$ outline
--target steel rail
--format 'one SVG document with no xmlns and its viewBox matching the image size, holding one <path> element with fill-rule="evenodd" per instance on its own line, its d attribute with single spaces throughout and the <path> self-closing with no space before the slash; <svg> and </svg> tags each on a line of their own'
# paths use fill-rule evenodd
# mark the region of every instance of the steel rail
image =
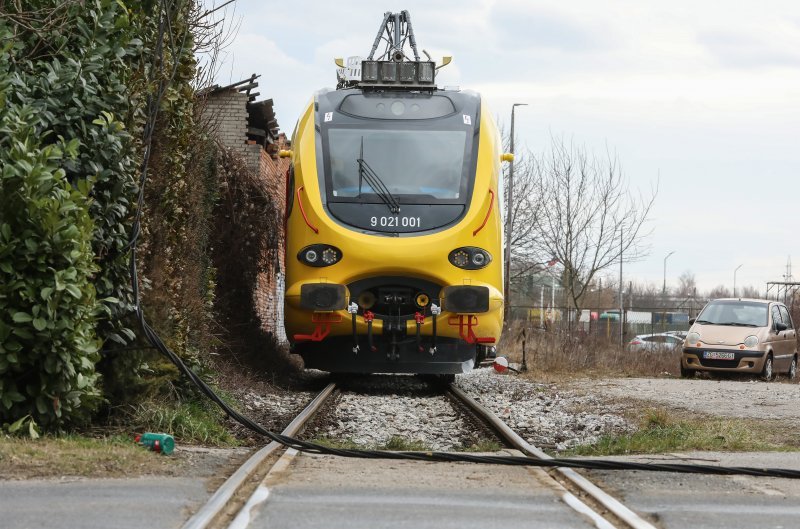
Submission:
<svg viewBox="0 0 800 529">
<path fill-rule="evenodd" d="M 607 509 L 620 520 L 633 529 L 657 529 L 653 525 L 642 518 L 613 497 L 570 468 L 555 467 L 553 470 Z M 455 397 L 488 423 L 508 442 L 513 446 L 529 456 L 541 459 L 554 459 L 534 446 L 528 443 L 492 412 L 473 399 L 454 384 L 450 384 L 449 390 Z"/>
<path fill-rule="evenodd" d="M 230 476 L 211 497 L 205 505 L 198 511 L 183 525 L 181 529 L 206 529 L 222 512 L 236 493 L 262 464 L 266 460 L 282 447 L 280 443 L 273 441 L 255 453 Z M 317 395 L 301 413 L 296 416 L 282 432 L 283 436 L 296 436 L 330 396 L 336 387 L 335 383 L 330 383 Z"/>
</svg>

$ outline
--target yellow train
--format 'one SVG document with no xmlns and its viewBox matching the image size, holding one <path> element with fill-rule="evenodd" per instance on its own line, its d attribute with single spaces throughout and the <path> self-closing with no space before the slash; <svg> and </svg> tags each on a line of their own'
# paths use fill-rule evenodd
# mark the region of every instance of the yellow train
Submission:
<svg viewBox="0 0 800 529">
<path fill-rule="evenodd" d="M 467 372 L 494 348 L 503 326 L 503 254 L 500 203 L 502 199 L 501 180 L 501 140 L 497 126 L 476 92 L 436 89 L 434 62 L 409 59 L 397 51 L 397 40 L 385 60 L 364 60 L 360 78 L 340 84 L 342 89 L 318 91 L 300 118 L 292 140 L 291 163 L 287 185 L 285 326 L 293 352 L 302 356 L 306 366 L 331 372 L 453 374 Z"/>
</svg>

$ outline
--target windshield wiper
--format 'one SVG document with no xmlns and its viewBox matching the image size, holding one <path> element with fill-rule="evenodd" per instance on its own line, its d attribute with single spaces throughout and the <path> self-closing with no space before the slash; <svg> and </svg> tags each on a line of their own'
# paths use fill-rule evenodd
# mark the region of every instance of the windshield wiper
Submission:
<svg viewBox="0 0 800 529">
<path fill-rule="evenodd" d="M 696 322 L 694 323 L 705 324 L 713 324 L 713 322 L 707 320 L 699 319 L 694 321 Z"/>
<path fill-rule="evenodd" d="M 717 324 L 719 325 L 734 326 L 757 327 L 759 326 L 757 325 L 748 323 L 736 322 L 723 322 Z"/>
<path fill-rule="evenodd" d="M 391 213 L 396 214 L 400 212 L 400 206 L 383 181 L 364 159 L 363 146 L 363 135 L 361 141 L 361 149 L 360 156 L 357 160 L 359 167 L 359 196 L 361 196 L 363 179 L 365 179 L 375 194 L 379 196 L 389 209 Z"/>
</svg>

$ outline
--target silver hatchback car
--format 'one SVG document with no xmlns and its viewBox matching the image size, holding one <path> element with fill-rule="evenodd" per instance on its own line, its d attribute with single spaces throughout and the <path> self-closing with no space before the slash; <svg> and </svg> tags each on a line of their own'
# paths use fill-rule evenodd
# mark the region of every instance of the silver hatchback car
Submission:
<svg viewBox="0 0 800 529">
<path fill-rule="evenodd" d="M 789 312 L 783 303 L 773 301 L 752 299 L 718 299 L 709 302 L 695 320 L 690 320 L 691 326 L 683 345 L 680 370 L 683 377 L 690 377 L 697 371 L 737 372 L 759 374 L 766 380 L 771 380 L 776 372 L 786 373 L 789 379 L 794 379 L 797 373 L 798 345 L 795 328 Z"/>
<path fill-rule="evenodd" d="M 669 352 L 679 350 L 684 342 L 684 337 L 674 332 L 661 333 L 644 335 L 638 335 L 629 342 L 627 347 L 629 351 L 636 352 L 648 351 L 657 352 Z"/>
</svg>

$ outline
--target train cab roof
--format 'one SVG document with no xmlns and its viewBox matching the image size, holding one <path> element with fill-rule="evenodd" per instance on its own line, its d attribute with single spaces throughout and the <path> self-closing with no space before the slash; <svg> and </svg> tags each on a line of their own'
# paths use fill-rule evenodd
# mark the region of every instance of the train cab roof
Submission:
<svg viewBox="0 0 800 529">
<path fill-rule="evenodd" d="M 473 91 L 447 90 L 423 91 L 393 90 L 374 90 L 353 88 L 336 90 L 321 90 L 315 94 L 315 108 L 318 118 L 318 123 L 331 124 L 337 115 L 336 121 L 355 121 L 372 120 L 405 121 L 437 120 L 451 118 L 460 119 L 465 125 L 477 125 L 480 114 L 481 99 L 479 94 Z"/>
</svg>

